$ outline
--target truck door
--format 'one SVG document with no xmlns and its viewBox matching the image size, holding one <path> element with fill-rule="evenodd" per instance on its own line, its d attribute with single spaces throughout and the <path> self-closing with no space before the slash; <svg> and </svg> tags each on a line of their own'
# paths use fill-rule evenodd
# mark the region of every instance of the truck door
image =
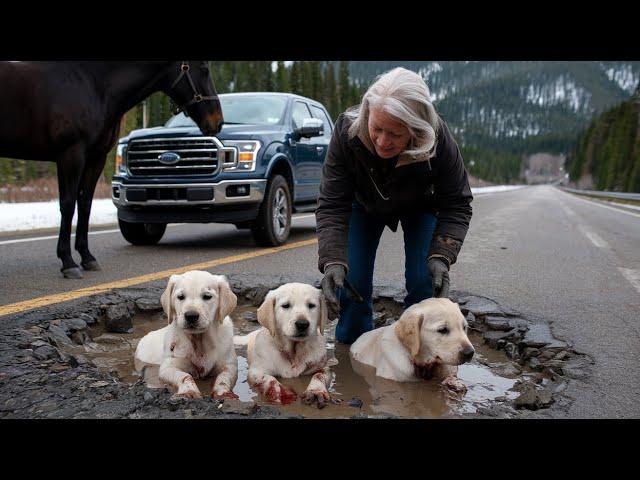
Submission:
<svg viewBox="0 0 640 480">
<path fill-rule="evenodd" d="M 312 200 L 317 197 L 316 189 L 318 181 L 316 169 L 316 146 L 312 141 L 313 139 L 302 137 L 295 141 L 293 149 L 295 157 L 293 161 L 295 170 L 296 187 L 295 188 L 295 201 L 303 201 Z M 306 103 L 301 101 L 295 101 L 292 110 L 292 125 L 293 129 L 300 128 L 303 124 L 304 119 L 309 118 L 313 118 L 309 109 Z"/>
<path fill-rule="evenodd" d="M 310 143 L 314 146 L 314 150 L 316 155 L 314 159 L 314 168 L 313 175 L 316 180 L 316 186 L 314 190 L 314 197 L 316 200 L 319 196 L 319 189 L 323 164 L 327 153 L 332 133 L 332 124 L 326 112 L 322 108 L 310 104 L 313 117 L 322 120 L 324 127 L 323 136 L 314 137 L 310 139 Z"/>
</svg>

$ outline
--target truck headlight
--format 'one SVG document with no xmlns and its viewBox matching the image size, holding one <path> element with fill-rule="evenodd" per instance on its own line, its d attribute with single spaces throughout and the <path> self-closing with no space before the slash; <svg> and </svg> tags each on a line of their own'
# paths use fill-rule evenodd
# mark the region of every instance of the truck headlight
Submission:
<svg viewBox="0 0 640 480">
<path fill-rule="evenodd" d="M 225 140 L 221 142 L 226 146 L 236 148 L 238 152 L 238 161 L 236 167 L 225 168 L 224 171 L 254 171 L 258 154 L 261 147 L 261 142 L 257 141 L 235 141 Z"/>
<path fill-rule="evenodd" d="M 125 173 L 124 157 L 126 150 L 126 144 L 118 144 L 117 146 L 115 158 L 115 174 L 121 173 Z"/>
</svg>

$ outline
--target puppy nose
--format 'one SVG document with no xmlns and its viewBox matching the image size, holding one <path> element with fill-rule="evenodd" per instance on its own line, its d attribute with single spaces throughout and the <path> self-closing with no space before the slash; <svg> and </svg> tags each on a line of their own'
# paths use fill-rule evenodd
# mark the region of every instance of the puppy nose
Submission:
<svg viewBox="0 0 640 480">
<path fill-rule="evenodd" d="M 308 329 L 309 325 L 309 321 L 305 319 L 299 319 L 295 321 L 296 329 L 299 331 L 304 331 Z"/>
<path fill-rule="evenodd" d="M 462 350 L 461 355 L 464 361 L 465 362 L 469 362 L 472 358 L 475 352 L 475 351 L 472 346 L 469 345 Z"/>
<path fill-rule="evenodd" d="M 199 314 L 196 312 L 186 312 L 184 315 L 186 322 L 189 326 L 195 325 L 197 322 L 199 318 Z"/>
</svg>

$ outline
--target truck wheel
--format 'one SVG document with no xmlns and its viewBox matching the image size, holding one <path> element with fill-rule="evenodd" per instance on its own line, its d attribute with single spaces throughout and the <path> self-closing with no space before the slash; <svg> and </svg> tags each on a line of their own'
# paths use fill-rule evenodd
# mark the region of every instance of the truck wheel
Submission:
<svg viewBox="0 0 640 480">
<path fill-rule="evenodd" d="M 166 229 L 166 224 L 150 223 L 134 223 L 128 222 L 118 219 L 119 227 L 124 238 L 133 245 L 153 245 L 158 243 L 164 234 Z"/>
<path fill-rule="evenodd" d="M 269 182 L 265 196 L 259 210 L 258 216 L 252 225 L 252 233 L 257 244 L 261 246 L 277 246 L 282 244 L 288 239 L 291 226 L 291 215 L 292 207 L 291 196 L 288 184 L 285 178 L 280 175 L 275 175 Z"/>
</svg>

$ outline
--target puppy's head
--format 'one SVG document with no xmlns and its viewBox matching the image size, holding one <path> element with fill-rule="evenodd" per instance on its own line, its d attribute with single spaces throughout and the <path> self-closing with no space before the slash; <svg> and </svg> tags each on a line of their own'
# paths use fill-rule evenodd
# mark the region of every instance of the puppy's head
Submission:
<svg viewBox="0 0 640 480">
<path fill-rule="evenodd" d="M 210 327 L 221 323 L 228 314 L 235 309 L 237 302 L 237 296 L 232 292 L 226 277 L 219 275 L 213 275 L 205 271 L 189 271 L 181 275 L 172 275 L 164 292 L 161 296 L 161 302 L 170 324 L 175 320 L 178 327 L 187 333 L 192 334 L 202 333 Z"/>
<path fill-rule="evenodd" d="M 445 298 L 431 298 L 414 305 L 405 311 L 394 327 L 396 335 L 407 349 L 416 365 L 431 366 L 438 364 L 457 365 L 470 361 L 475 351 L 467 335 L 467 323 L 457 304 Z"/>
<path fill-rule="evenodd" d="M 270 331 L 271 335 L 275 336 L 279 335 L 294 341 L 304 341 L 316 334 L 323 334 L 323 328 L 327 321 L 327 311 L 325 299 L 320 290 L 311 285 L 300 283 L 287 283 L 269 292 L 257 312 L 257 316 L 259 323 Z"/>
</svg>

